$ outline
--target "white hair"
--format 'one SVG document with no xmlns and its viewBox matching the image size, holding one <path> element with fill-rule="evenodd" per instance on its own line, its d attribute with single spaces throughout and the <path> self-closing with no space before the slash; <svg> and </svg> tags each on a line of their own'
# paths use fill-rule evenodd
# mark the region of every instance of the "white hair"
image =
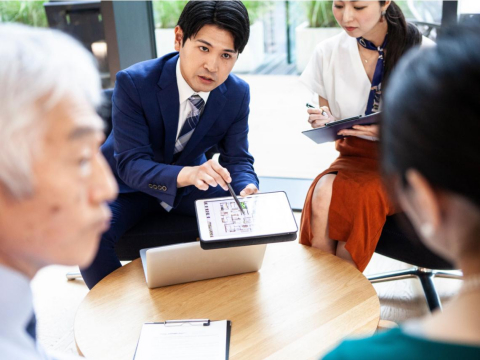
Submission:
<svg viewBox="0 0 480 360">
<path fill-rule="evenodd" d="M 32 170 L 32 158 L 41 141 L 42 117 L 66 97 L 86 99 L 92 106 L 97 107 L 101 100 L 101 85 L 95 59 L 81 44 L 69 36 L 55 30 L 34 28 L 16 24 L 0 24 L 0 183 L 15 199 L 32 194 L 33 187 Z"/>
</svg>

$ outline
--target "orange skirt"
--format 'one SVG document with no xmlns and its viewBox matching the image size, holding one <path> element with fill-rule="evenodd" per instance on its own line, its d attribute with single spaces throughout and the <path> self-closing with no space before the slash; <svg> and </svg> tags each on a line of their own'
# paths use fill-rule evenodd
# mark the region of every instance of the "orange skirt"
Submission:
<svg viewBox="0 0 480 360">
<path fill-rule="evenodd" d="M 311 226 L 312 210 L 312 199 L 314 190 L 321 177 L 327 174 L 336 173 L 336 177 L 333 183 L 332 196 L 328 217 L 328 225 L 329 237 L 334 240 L 346 242 L 346 248 L 359 270 L 363 272 L 372 257 L 379 239 L 387 217 L 399 211 L 398 207 L 390 199 L 383 185 L 379 171 L 378 154 L 378 142 L 367 141 L 356 137 L 349 137 L 336 142 L 336 149 L 340 152 L 340 156 L 332 163 L 330 167 L 315 178 L 308 192 L 302 214 L 299 243 L 311 246 L 313 235 Z"/>
</svg>

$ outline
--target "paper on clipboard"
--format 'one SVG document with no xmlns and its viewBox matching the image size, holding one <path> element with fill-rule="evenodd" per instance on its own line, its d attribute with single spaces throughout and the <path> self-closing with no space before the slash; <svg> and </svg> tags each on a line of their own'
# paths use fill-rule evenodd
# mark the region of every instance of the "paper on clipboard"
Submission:
<svg viewBox="0 0 480 360">
<path fill-rule="evenodd" d="M 228 321 L 225 320 L 221 321 L 211 321 L 207 327 L 200 323 L 192 323 L 187 321 L 174 324 L 156 323 L 145 323 L 142 328 L 134 360 L 151 360 L 155 359 L 182 360 L 223 360 L 228 358 L 227 347 L 229 342 Z"/>
</svg>

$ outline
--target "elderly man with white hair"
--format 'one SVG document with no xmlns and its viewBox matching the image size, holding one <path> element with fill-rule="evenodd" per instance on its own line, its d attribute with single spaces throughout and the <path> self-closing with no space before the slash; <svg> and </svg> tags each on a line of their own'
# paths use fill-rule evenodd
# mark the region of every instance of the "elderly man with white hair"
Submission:
<svg viewBox="0 0 480 360">
<path fill-rule="evenodd" d="M 50 359 L 36 342 L 35 321 L 30 281 L 39 269 L 50 264 L 58 264 L 88 266 L 96 253 L 101 235 L 109 226 L 110 212 L 107 203 L 115 198 L 118 187 L 98 147 L 103 142 L 103 123 L 94 110 L 101 100 L 100 79 L 92 57 L 82 46 L 68 36 L 55 31 L 35 29 L 19 25 L 0 25 L 0 290 L 0 359 Z"/>
</svg>

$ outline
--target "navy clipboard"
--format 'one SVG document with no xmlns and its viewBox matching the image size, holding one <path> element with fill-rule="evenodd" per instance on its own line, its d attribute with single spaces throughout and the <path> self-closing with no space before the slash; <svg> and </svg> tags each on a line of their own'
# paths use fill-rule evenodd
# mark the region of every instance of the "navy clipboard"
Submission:
<svg viewBox="0 0 480 360">
<path fill-rule="evenodd" d="M 355 125 L 369 125 L 378 123 L 380 120 L 380 112 L 379 112 L 364 116 L 361 115 L 350 118 L 344 119 L 329 123 L 322 127 L 310 130 L 304 131 L 302 133 L 318 144 L 328 142 L 332 142 L 345 137 L 337 135 L 340 130 L 352 128 Z"/>
</svg>

